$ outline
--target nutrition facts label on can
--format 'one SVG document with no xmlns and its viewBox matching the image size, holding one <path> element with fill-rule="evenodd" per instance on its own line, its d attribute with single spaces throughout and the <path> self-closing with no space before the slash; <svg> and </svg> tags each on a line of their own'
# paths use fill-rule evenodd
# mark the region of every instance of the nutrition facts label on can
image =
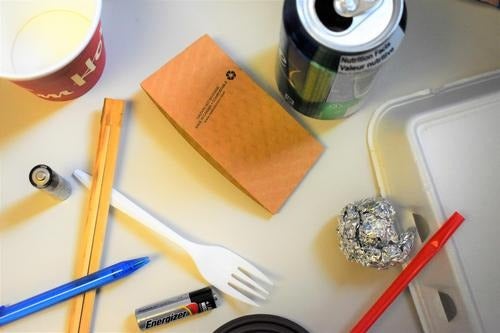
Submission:
<svg viewBox="0 0 500 333">
<path fill-rule="evenodd" d="M 337 72 L 334 79 L 330 92 L 327 99 L 328 102 L 352 102 L 360 98 L 367 93 L 376 74 L 380 66 L 389 59 L 398 47 L 404 37 L 404 33 L 402 29 L 398 28 L 391 37 L 391 38 L 375 49 L 365 53 L 354 55 L 345 55 L 341 56 Z"/>
<path fill-rule="evenodd" d="M 345 55 L 341 56 L 338 69 L 338 73 L 357 73 L 362 72 L 376 68 L 386 62 L 395 51 L 403 39 L 404 33 L 402 29 L 398 27 L 390 39 L 375 49 L 366 53 L 355 55 Z"/>
</svg>

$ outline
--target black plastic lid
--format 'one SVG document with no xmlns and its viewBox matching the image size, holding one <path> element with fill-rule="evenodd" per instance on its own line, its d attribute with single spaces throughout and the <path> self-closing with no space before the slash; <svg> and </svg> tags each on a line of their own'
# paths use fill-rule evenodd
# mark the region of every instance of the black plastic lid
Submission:
<svg viewBox="0 0 500 333">
<path fill-rule="evenodd" d="M 266 314 L 258 314 L 256 315 L 249 315 L 240 317 L 230 321 L 214 331 L 214 333 L 291 333 L 307 333 L 309 332 L 299 325 L 285 318 L 279 316 Z"/>
</svg>

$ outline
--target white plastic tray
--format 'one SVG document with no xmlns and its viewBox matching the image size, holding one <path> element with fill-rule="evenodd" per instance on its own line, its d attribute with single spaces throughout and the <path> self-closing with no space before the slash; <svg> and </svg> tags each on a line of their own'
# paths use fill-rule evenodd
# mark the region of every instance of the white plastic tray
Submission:
<svg viewBox="0 0 500 333">
<path fill-rule="evenodd" d="M 442 251 L 429 264 L 411 284 L 410 289 L 423 327 L 426 332 L 497 332 L 500 325 L 500 271 L 498 264 L 500 225 L 498 209 L 500 189 L 500 96 L 500 70 L 446 86 L 436 91 L 427 90 L 389 102 L 377 110 L 370 122 L 368 134 L 368 142 L 380 193 L 392 199 L 402 207 L 401 212 L 404 227 L 416 225 L 420 237 L 417 246 L 436 230 L 443 221 L 456 210 L 465 216 L 466 220 Z"/>
</svg>

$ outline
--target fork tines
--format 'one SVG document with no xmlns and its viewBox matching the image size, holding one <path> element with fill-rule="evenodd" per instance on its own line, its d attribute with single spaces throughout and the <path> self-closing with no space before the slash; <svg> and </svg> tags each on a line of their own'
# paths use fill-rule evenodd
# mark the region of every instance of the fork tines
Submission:
<svg viewBox="0 0 500 333">
<path fill-rule="evenodd" d="M 231 274 L 231 278 L 227 285 L 235 289 L 252 302 L 247 302 L 257 306 L 259 305 L 253 300 L 259 299 L 265 301 L 270 294 L 261 284 L 263 282 L 271 286 L 273 285 L 272 281 L 268 278 L 260 271 L 253 267 L 248 268 L 238 267 L 238 269 L 235 273 Z"/>
</svg>

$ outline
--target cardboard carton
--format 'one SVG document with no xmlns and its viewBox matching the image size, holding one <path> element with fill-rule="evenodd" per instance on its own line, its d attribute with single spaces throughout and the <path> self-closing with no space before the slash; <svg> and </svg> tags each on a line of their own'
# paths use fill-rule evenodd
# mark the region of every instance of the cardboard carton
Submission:
<svg viewBox="0 0 500 333">
<path fill-rule="evenodd" d="M 190 46 L 142 82 L 141 86 L 155 102 L 170 121 L 192 146 L 228 179 L 272 213 L 276 213 L 294 190 L 323 151 L 323 146 L 304 129 L 301 125 L 264 91 L 233 61 L 224 52 L 209 36 L 205 35 Z"/>
</svg>

